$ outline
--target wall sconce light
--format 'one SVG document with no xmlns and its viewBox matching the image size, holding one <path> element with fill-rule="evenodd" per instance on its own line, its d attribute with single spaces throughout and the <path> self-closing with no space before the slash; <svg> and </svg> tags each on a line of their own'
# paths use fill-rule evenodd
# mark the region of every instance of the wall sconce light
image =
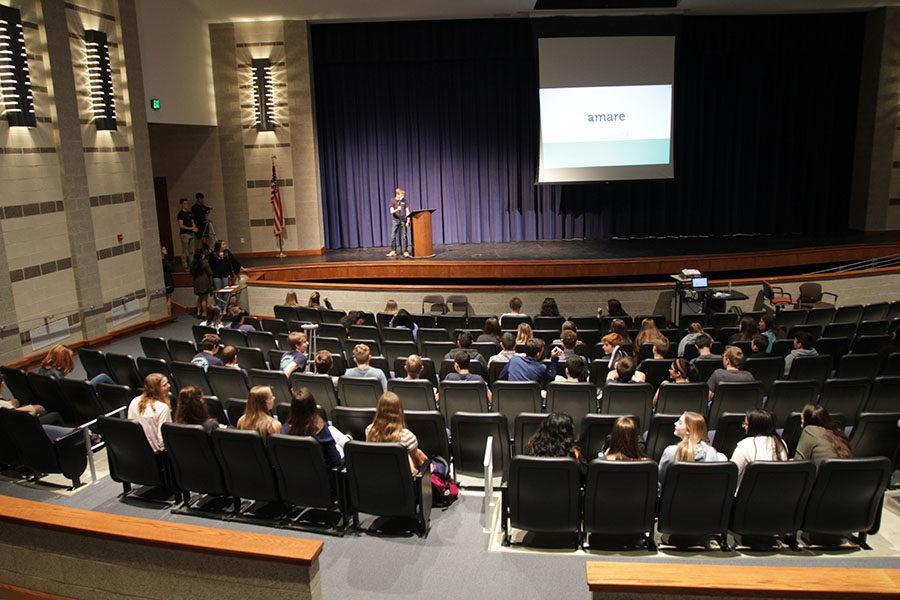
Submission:
<svg viewBox="0 0 900 600">
<path fill-rule="evenodd" d="M 87 59 L 87 65 L 93 120 L 98 130 L 117 130 L 115 102 L 109 58 L 109 49 L 106 32 L 87 30 L 85 36 Z"/>
<path fill-rule="evenodd" d="M 274 95 L 271 70 L 272 64 L 270 59 L 253 59 L 251 65 L 253 75 L 254 87 L 253 86 L 256 126 L 258 131 L 274 131 L 276 126 L 274 111 Z"/>
<path fill-rule="evenodd" d="M 7 119 L 10 126 L 20 126 L 33 127 L 37 125 L 23 32 L 20 11 L 10 7 L 0 5 L 0 109 Z"/>
</svg>

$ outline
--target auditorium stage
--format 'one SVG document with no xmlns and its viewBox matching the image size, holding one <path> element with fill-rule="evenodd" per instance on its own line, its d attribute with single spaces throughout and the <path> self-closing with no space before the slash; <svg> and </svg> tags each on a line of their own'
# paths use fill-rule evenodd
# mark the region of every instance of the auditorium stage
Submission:
<svg viewBox="0 0 900 600">
<path fill-rule="evenodd" d="M 684 268 L 696 268 L 712 277 L 726 275 L 730 278 L 804 274 L 833 265 L 900 254 L 900 232 L 870 234 L 847 234 L 828 237 L 784 236 L 735 236 L 724 238 L 704 238 L 573 240 L 443 245 L 434 246 L 435 257 L 426 259 L 387 258 L 387 248 L 327 250 L 323 255 L 278 257 L 253 255 L 239 256 L 251 275 L 251 282 L 262 285 L 289 282 L 311 282 L 356 283 L 376 280 L 380 283 L 461 281 L 500 285 L 513 279 L 519 282 L 543 283 L 660 282 Z"/>
</svg>

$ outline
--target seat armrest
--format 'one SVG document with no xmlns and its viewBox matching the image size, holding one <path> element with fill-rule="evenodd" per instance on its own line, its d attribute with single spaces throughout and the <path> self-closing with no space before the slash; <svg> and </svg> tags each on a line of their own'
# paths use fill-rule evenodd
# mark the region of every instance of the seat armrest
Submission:
<svg viewBox="0 0 900 600">
<path fill-rule="evenodd" d="M 824 295 L 828 295 L 834 298 L 835 303 L 836 302 L 838 298 L 838 295 L 834 293 L 825 291 L 823 291 L 822 293 L 823 297 Z"/>
</svg>

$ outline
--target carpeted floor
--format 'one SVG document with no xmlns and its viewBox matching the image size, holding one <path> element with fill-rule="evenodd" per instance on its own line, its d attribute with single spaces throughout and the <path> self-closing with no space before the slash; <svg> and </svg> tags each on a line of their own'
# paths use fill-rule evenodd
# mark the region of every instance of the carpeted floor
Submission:
<svg viewBox="0 0 900 600">
<path fill-rule="evenodd" d="M 320 573 L 324 598 L 328 600 L 441 597 L 494 598 L 508 597 L 525 598 L 587 598 L 584 567 L 586 560 L 636 560 L 653 562 L 830 567 L 879 567 L 900 568 L 900 492 L 889 493 L 880 534 L 870 537 L 871 551 L 851 550 L 827 552 L 813 551 L 769 553 L 747 552 L 680 552 L 665 550 L 652 554 L 645 552 L 587 552 L 563 549 L 501 548 L 496 518 L 487 534 L 482 527 L 482 494 L 468 491 L 449 510 L 432 512 L 432 528 L 428 538 L 356 536 L 341 538 L 170 514 L 169 509 L 135 500 L 124 502 L 117 497 L 122 488 L 106 476 L 69 494 L 43 485 L 25 484 L 5 478 L 0 479 L 0 493 L 9 495 L 109 513 L 287 536 L 311 537 L 325 540 Z M 158 335 L 189 338 L 192 319 L 182 316 L 178 321 L 156 331 Z M 110 344 L 105 350 L 141 355 L 137 336 Z M 98 465 L 105 466 L 105 456 L 98 456 Z M 74 376 L 81 376 L 80 365 Z"/>
</svg>

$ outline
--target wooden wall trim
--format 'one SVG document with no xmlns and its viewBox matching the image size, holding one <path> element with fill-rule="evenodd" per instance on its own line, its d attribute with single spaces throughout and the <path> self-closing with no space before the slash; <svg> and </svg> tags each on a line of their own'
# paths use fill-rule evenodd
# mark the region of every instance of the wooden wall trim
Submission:
<svg viewBox="0 0 900 600">
<path fill-rule="evenodd" d="M 627 596 L 631 594 L 668 594 L 798 598 L 900 598 L 900 569 L 854 568 L 812 568 L 769 566 L 745 566 L 592 561 L 586 563 L 587 582 L 590 590 Z"/>
<path fill-rule="evenodd" d="M 69 600 L 69 597 L 56 595 L 24 588 L 9 584 L 4 583 L 0 583 L 0 598 L 7 600 Z"/>
<path fill-rule="evenodd" d="M 258 252 L 248 252 L 234 253 L 235 257 L 239 259 L 248 258 L 273 258 L 278 257 L 279 253 L 276 251 L 262 251 Z M 317 249 L 291 250 L 284 250 L 284 256 L 320 256 L 325 254 L 325 248 L 323 247 Z"/>
<path fill-rule="evenodd" d="M 0 496 L 0 520 L 35 527 L 53 529 L 72 533 L 160 547 L 176 548 L 213 555 L 224 555 L 308 566 L 315 562 L 323 549 L 323 541 L 219 529 L 186 524 L 130 517 L 66 507 L 5 496 Z"/>
</svg>

